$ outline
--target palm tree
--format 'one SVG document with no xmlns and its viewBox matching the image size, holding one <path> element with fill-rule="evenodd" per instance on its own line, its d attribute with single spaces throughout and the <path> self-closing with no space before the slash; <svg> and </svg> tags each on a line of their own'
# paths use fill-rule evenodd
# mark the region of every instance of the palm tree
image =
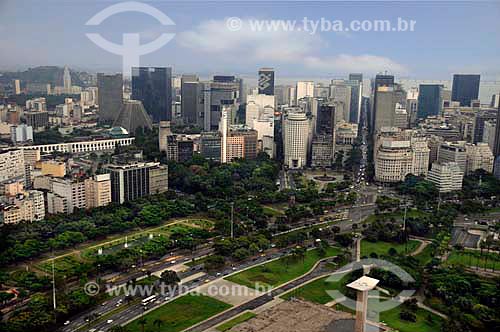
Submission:
<svg viewBox="0 0 500 332">
<path fill-rule="evenodd" d="M 161 328 L 164 324 L 164 321 L 162 319 L 158 318 L 153 321 L 153 325 L 157 327 L 159 332 L 160 330 L 161 332 Z"/>
<path fill-rule="evenodd" d="M 145 326 L 147 323 L 147 319 L 143 317 L 138 320 L 138 324 L 141 325 L 141 331 L 144 332 L 145 328 Z"/>
</svg>

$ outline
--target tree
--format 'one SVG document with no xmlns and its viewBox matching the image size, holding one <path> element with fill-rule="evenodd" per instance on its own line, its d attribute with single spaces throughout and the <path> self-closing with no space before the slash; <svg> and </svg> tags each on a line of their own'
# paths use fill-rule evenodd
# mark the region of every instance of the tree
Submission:
<svg viewBox="0 0 500 332">
<path fill-rule="evenodd" d="M 114 326 L 109 329 L 109 332 L 130 332 L 130 331 L 127 327 L 116 325 L 118 326 Z"/>
<path fill-rule="evenodd" d="M 145 326 L 147 323 L 147 319 L 145 317 L 141 317 L 138 321 L 138 324 L 141 325 L 141 331 L 144 332 L 145 330 Z"/>
<path fill-rule="evenodd" d="M 403 309 L 400 313 L 400 315 L 399 315 L 401 319 L 407 321 L 412 322 L 416 322 L 417 316 L 416 318 L 416 314 L 406 309 Z"/>
<path fill-rule="evenodd" d="M 160 276 L 160 281 L 165 284 L 168 285 L 173 285 L 178 283 L 179 281 L 180 283 L 180 279 L 176 272 L 171 270 L 167 270 L 163 272 L 162 272 Z"/>
</svg>

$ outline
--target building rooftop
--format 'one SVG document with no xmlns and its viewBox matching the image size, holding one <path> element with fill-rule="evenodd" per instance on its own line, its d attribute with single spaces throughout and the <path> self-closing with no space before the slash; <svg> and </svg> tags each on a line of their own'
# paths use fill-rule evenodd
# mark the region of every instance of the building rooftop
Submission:
<svg viewBox="0 0 500 332">
<path fill-rule="evenodd" d="M 362 277 L 347 285 L 347 287 L 360 291 L 367 291 L 371 290 L 375 288 L 379 282 L 379 280 L 370 277 L 364 276 L 362 276 Z"/>
</svg>

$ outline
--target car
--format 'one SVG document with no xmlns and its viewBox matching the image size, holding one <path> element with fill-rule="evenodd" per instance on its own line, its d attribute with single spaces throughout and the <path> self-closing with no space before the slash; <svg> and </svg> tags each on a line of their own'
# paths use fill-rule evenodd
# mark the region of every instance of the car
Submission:
<svg viewBox="0 0 500 332">
<path fill-rule="evenodd" d="M 208 279 L 207 279 L 203 282 L 208 283 L 211 281 Z"/>
<path fill-rule="evenodd" d="M 113 322 L 113 320 L 111 319 L 109 319 L 105 322 L 108 324 L 112 324 Z"/>
<path fill-rule="evenodd" d="M 87 331 L 89 332 L 94 332 L 98 331 L 94 328 L 93 328 L 89 330 Z"/>
<path fill-rule="evenodd" d="M 70 321 L 68 320 L 64 322 L 64 326 L 66 326 L 70 324 Z"/>
<path fill-rule="evenodd" d="M 235 271 L 238 269 L 236 267 L 232 267 L 232 270 Z"/>
<path fill-rule="evenodd" d="M 167 297 L 164 298 L 164 301 L 167 301 L 171 298 L 167 296 Z"/>
<path fill-rule="evenodd" d="M 217 277 L 221 276 L 221 273 L 219 272 L 217 273 L 216 274 Z"/>
</svg>

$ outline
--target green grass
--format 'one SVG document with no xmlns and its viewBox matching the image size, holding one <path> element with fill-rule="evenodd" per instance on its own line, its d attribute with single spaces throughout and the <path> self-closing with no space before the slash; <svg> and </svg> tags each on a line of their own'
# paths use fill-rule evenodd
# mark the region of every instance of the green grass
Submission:
<svg viewBox="0 0 500 332">
<path fill-rule="evenodd" d="M 342 284 L 342 280 L 335 282 L 328 282 L 327 279 L 331 276 L 326 276 L 328 277 L 321 278 L 311 282 L 297 289 L 287 293 L 281 296 L 282 299 L 287 300 L 294 298 L 300 298 L 312 302 L 320 304 L 325 304 L 334 300 L 327 292 L 329 290 L 339 290 Z"/>
<path fill-rule="evenodd" d="M 402 305 L 397 307 L 380 313 L 380 320 L 384 322 L 391 327 L 401 332 L 432 332 L 441 331 L 441 326 L 443 322 L 442 318 L 426 310 L 420 308 L 419 307 L 415 313 L 416 315 L 416 322 L 411 322 L 405 321 L 400 319 L 399 315 L 402 309 Z M 431 321 L 428 320 L 429 315 L 431 317 Z"/>
<path fill-rule="evenodd" d="M 362 240 L 361 245 L 361 257 L 365 256 L 369 257 L 371 253 L 375 252 L 379 256 L 387 256 L 388 252 L 391 247 L 395 249 L 398 253 L 403 254 L 405 253 L 405 244 L 394 243 L 379 241 L 375 242 L 371 242 L 366 240 Z M 420 242 L 416 240 L 408 240 L 408 254 L 416 250 L 420 244 Z"/>
<path fill-rule="evenodd" d="M 294 261 L 290 261 L 290 258 L 285 257 L 250 269 L 226 278 L 228 280 L 251 288 L 255 288 L 256 284 L 265 285 L 276 287 L 305 274 L 321 259 L 338 255 L 340 252 L 340 248 L 329 247 L 324 257 L 320 257 L 316 249 L 312 250 L 306 252 L 304 259 L 299 258 Z"/>
<path fill-rule="evenodd" d="M 188 262 L 187 261 L 184 265 L 191 267 L 196 266 L 202 264 L 203 264 L 213 255 L 209 255 L 198 259 L 192 260 Z"/>
<path fill-rule="evenodd" d="M 157 276 L 151 275 L 151 276 L 141 279 L 137 281 L 136 280 L 136 285 L 153 285 L 159 278 Z"/>
<path fill-rule="evenodd" d="M 143 316 L 146 320 L 145 331 L 172 332 L 178 332 L 194 325 L 230 308 L 230 305 L 207 296 L 197 295 L 197 296 L 188 294 L 168 303 L 149 313 Z M 126 326 L 132 332 L 138 332 L 142 331 L 139 323 L 141 318 L 138 318 Z M 156 319 L 161 319 L 163 323 L 160 328 L 156 327 L 153 323 Z"/>
<path fill-rule="evenodd" d="M 447 259 L 448 264 L 460 265 L 470 267 L 474 267 L 485 268 L 491 270 L 500 270 L 500 255 L 497 253 L 487 253 L 484 249 L 482 257 L 480 250 L 467 250 L 464 252 L 460 252 L 454 249 Z"/>
<path fill-rule="evenodd" d="M 415 258 L 418 260 L 421 266 L 425 266 L 427 264 L 434 258 L 435 254 L 435 249 L 432 244 L 428 244 L 424 249 L 424 250 L 414 257 Z"/>
<path fill-rule="evenodd" d="M 240 324 L 253 318 L 257 315 L 251 312 L 246 312 L 242 314 L 231 320 L 216 327 L 217 330 L 223 332 L 229 330 L 235 326 Z"/>
<path fill-rule="evenodd" d="M 263 206 L 263 210 L 264 214 L 268 215 L 272 217 L 275 217 L 284 215 L 284 212 L 278 210 L 268 206 Z"/>
</svg>

